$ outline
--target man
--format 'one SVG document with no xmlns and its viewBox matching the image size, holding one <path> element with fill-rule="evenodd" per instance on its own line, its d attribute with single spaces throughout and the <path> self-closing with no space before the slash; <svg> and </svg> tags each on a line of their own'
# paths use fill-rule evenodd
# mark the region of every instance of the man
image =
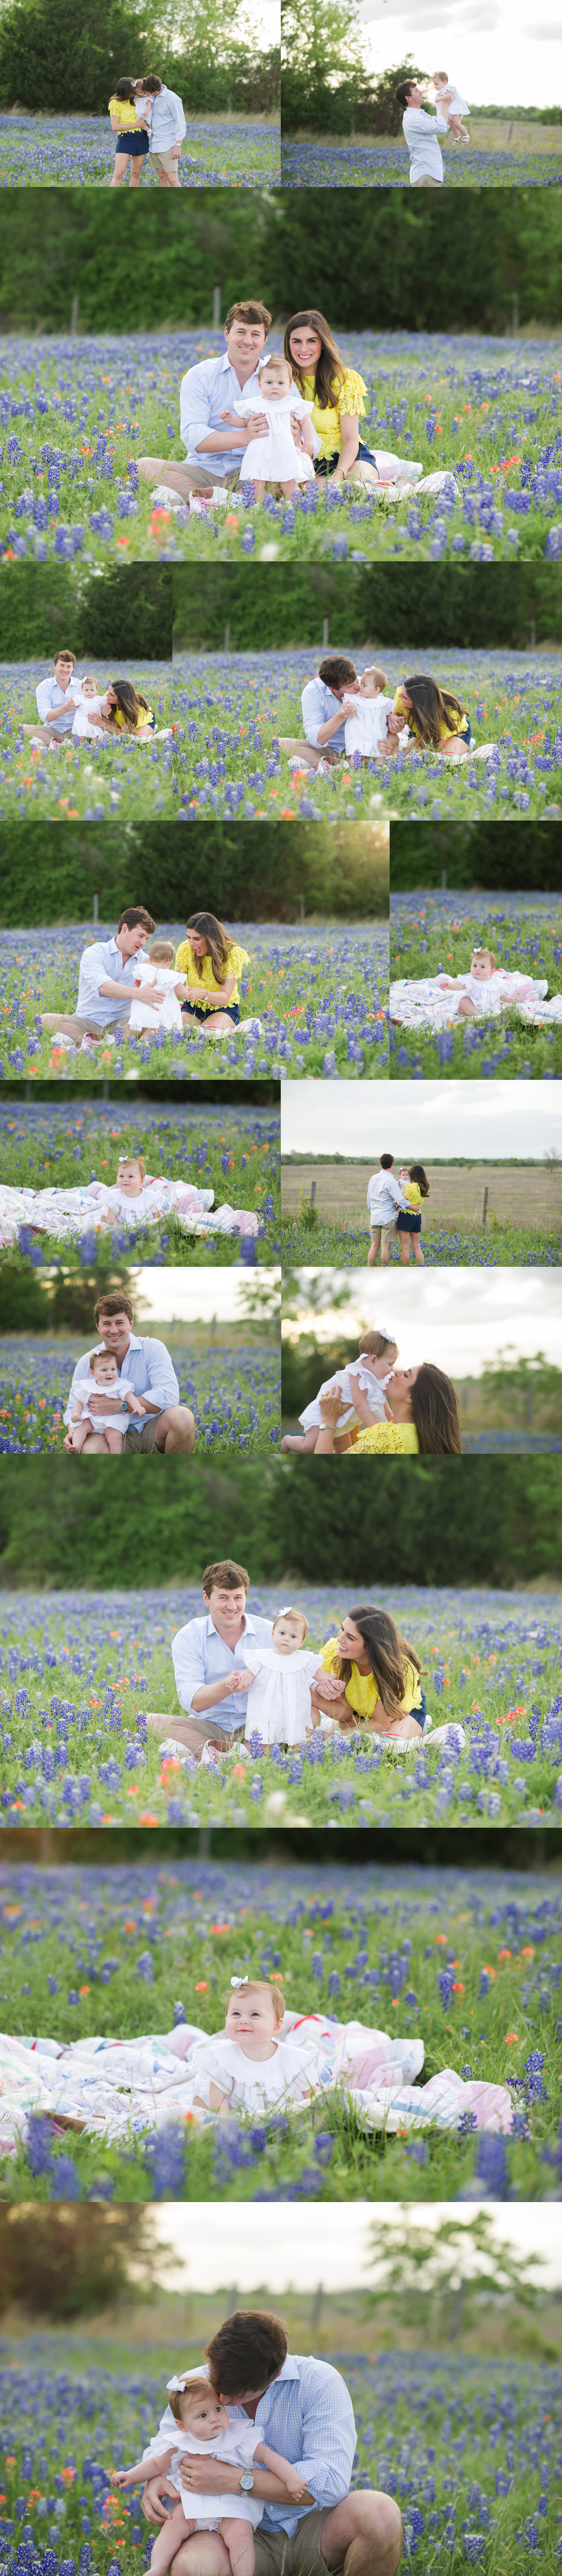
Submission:
<svg viewBox="0 0 562 2576">
<path fill-rule="evenodd" d="M 328 655 L 320 664 L 318 673 L 304 688 L 301 701 L 306 739 L 284 738 L 280 739 L 280 749 L 316 771 L 321 763 L 332 766 L 345 752 L 345 720 L 356 713 L 355 700 L 359 687 L 359 680 L 352 662 L 343 655 Z"/>
<path fill-rule="evenodd" d="M 156 168 L 159 187 L 179 189 L 179 162 L 182 142 L 186 132 L 186 123 L 181 98 L 165 85 L 157 75 L 148 74 L 142 83 L 143 93 L 153 100 L 150 136 L 150 158 Z"/>
<path fill-rule="evenodd" d="M 60 648 L 54 657 L 53 674 L 37 685 L 36 700 L 40 722 L 23 726 L 24 733 L 33 735 L 34 739 L 43 743 L 46 747 L 71 732 L 81 692 L 81 685 L 78 679 L 74 685 L 74 694 L 70 694 L 75 662 L 75 655 L 65 648 Z"/>
<path fill-rule="evenodd" d="M 394 96 L 403 110 L 403 131 L 410 154 L 410 187 L 437 187 L 443 185 L 444 171 L 438 135 L 447 132 L 447 116 L 443 117 L 438 108 L 434 119 L 423 107 L 421 90 L 416 81 L 408 81 L 398 85 Z"/>
<path fill-rule="evenodd" d="M 100 1297 L 94 1309 L 95 1321 L 101 1341 L 93 1347 L 103 1348 L 115 1356 L 118 1368 L 130 1380 L 134 1394 L 143 1400 L 145 1419 L 129 1416 L 126 1400 L 105 1390 L 91 1397 L 91 1414 L 112 1413 L 119 1428 L 127 1420 L 122 1453 L 151 1452 L 154 1448 L 161 1453 L 191 1455 L 195 1440 L 195 1423 L 190 1409 L 180 1404 L 178 1382 L 165 1344 L 153 1338 L 136 1336 L 133 1331 L 133 1306 L 121 1289 Z M 91 1356 L 90 1350 L 77 1363 L 64 1416 L 65 1424 L 70 1423 L 77 1382 Z M 92 1434 L 85 1443 L 81 1454 L 99 1454 L 103 1449 L 103 1434 Z M 63 1448 L 75 1455 L 67 1432 Z"/>
<path fill-rule="evenodd" d="M 396 1210 L 407 1211 L 407 1204 L 399 1184 L 393 1176 L 393 1155 L 385 1153 L 380 1157 L 380 1172 L 372 1176 L 368 1184 L 367 1201 L 370 1222 L 371 1240 L 366 1266 L 374 1266 L 377 1254 L 380 1250 L 381 1266 L 389 1266 L 390 1244 L 397 1241 Z"/>
<path fill-rule="evenodd" d="M 198 2493 L 241 2493 L 241 2474 L 252 2476 L 253 2495 L 265 2499 L 263 2518 L 254 2531 L 256 2576 L 328 2576 L 396 2576 L 401 2554 L 402 2527 L 399 2508 L 390 2495 L 369 2488 L 349 2493 L 355 2449 L 355 2427 L 350 2396 L 340 2373 L 329 2364 L 311 2357 L 288 2356 L 288 2337 L 281 2319 L 267 2312 L 240 2311 L 227 2318 L 205 2350 L 210 2373 L 233 2424 L 242 2419 L 256 2424 L 262 2439 L 280 2452 L 307 2480 L 307 2498 L 297 2509 L 279 2479 L 256 2463 L 253 2474 L 209 2457 L 191 2456 L 183 2474 L 196 2516 Z M 219 2534 L 206 2530 L 185 2541 L 172 2562 L 172 2576 L 222 2576 L 224 2551 Z M 149 2523 L 163 2523 L 166 2478 L 155 2476 L 144 2488 L 143 2511 Z M 177 2429 L 168 2407 L 152 2449 L 177 2442 Z"/>
<path fill-rule="evenodd" d="M 100 1039 L 116 1022 L 123 1025 L 128 1022 L 132 1003 L 139 998 L 140 985 L 134 983 L 131 960 L 145 947 L 147 935 L 154 934 L 155 924 L 144 906 L 130 906 L 122 912 L 115 937 L 93 944 L 81 956 L 77 1005 L 75 1014 L 46 1013 L 42 1015 L 42 1026 L 46 1031 L 68 1036 L 79 1049 L 84 1041 Z M 143 985 L 143 1000 L 152 1009 L 161 1009 L 164 991 L 155 984 Z"/>
<path fill-rule="evenodd" d="M 268 436 L 266 413 L 255 413 L 247 430 L 241 418 L 236 428 L 223 420 L 241 394 L 256 395 L 259 391 L 258 363 L 270 329 L 271 315 L 261 301 L 238 301 L 230 307 L 224 328 L 225 352 L 221 357 L 208 359 L 187 371 L 180 386 L 180 437 L 187 451 L 187 466 L 156 458 L 139 458 L 138 468 L 141 478 L 160 487 L 155 497 L 188 502 L 191 495 L 210 499 L 215 485 L 228 491 L 238 485 L 243 474 L 244 450 L 254 436 Z M 300 446 L 300 425 L 294 416 L 292 422 L 295 445 Z M 315 432 L 315 454 L 321 444 Z"/>
<path fill-rule="evenodd" d="M 244 1734 L 248 1694 L 241 1682 L 249 1639 L 254 1646 L 271 1645 L 271 1622 L 250 1615 L 245 1607 L 250 1574 L 232 1559 L 209 1565 L 203 1573 L 204 1617 L 190 1620 L 172 1639 L 172 1652 L 177 1692 L 181 1707 L 189 1713 L 186 1720 L 150 1712 L 149 1721 L 155 1732 L 173 1737 L 201 1757 L 206 1740 L 223 1752 Z"/>
</svg>

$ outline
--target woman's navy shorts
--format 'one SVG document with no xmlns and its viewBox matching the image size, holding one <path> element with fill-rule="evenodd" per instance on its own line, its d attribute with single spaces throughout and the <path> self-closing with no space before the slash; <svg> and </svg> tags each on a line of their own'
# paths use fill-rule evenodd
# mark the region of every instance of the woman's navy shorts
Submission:
<svg viewBox="0 0 562 2576">
<path fill-rule="evenodd" d="M 314 472 L 317 477 L 326 477 L 332 474 L 339 464 L 341 451 L 336 451 L 326 458 L 321 456 L 314 461 Z M 362 440 L 360 439 L 355 463 L 362 461 L 375 465 L 375 457 Z"/>
<path fill-rule="evenodd" d="M 147 154 L 149 150 L 149 139 L 145 130 L 138 127 L 131 131 L 126 130 L 115 135 L 116 154 L 123 153 L 136 157 Z"/>
<path fill-rule="evenodd" d="M 421 1212 L 411 1213 L 397 1210 L 396 1220 L 397 1230 L 413 1234 L 421 1232 Z"/>
<path fill-rule="evenodd" d="M 222 1004 L 218 993 L 215 1001 L 213 999 L 213 1008 L 220 1011 L 229 1018 L 235 1026 L 239 1024 L 240 1016 L 239 1004 Z M 205 1022 L 209 1015 L 209 1011 L 201 1006 L 184 1003 L 181 1007 L 183 1016 L 201 1023 Z"/>
</svg>

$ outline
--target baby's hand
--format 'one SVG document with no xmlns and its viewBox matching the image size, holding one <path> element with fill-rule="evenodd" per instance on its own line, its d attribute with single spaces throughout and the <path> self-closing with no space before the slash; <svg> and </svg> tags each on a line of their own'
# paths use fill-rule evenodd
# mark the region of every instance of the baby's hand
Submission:
<svg viewBox="0 0 562 2576">
<path fill-rule="evenodd" d="M 110 2484 L 119 2488 L 125 2488 L 128 2482 L 128 2471 L 118 2470 L 110 2473 Z"/>
<path fill-rule="evenodd" d="M 287 2465 L 284 2472 L 285 2484 L 288 2492 L 294 2501 L 300 2501 L 307 2492 L 306 2481 L 297 2473 Z"/>
<path fill-rule="evenodd" d="M 234 1679 L 238 1689 L 250 1689 L 257 1677 L 249 1668 L 245 1668 L 242 1672 L 235 1676 Z"/>
<path fill-rule="evenodd" d="M 139 1415 L 144 1415 L 145 1408 L 141 1400 L 133 1395 L 127 1398 L 128 1408 L 130 1412 Z"/>
</svg>

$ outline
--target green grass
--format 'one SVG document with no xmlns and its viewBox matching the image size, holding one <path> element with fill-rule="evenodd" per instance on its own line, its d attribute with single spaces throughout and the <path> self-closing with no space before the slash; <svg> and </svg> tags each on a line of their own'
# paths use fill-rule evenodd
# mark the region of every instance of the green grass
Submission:
<svg viewBox="0 0 562 2576">
<path fill-rule="evenodd" d="M 431 1219 L 423 1214 L 422 1239 L 425 1267 L 548 1267 L 562 1264 L 562 1235 L 558 1216 L 554 1216 L 550 1234 L 535 1226 L 526 1229 L 509 1225 L 492 1215 L 484 1227 L 457 1219 Z M 310 1210 L 307 1219 L 282 1218 L 280 1236 L 282 1268 L 310 1266 L 311 1258 L 322 1267 L 366 1268 L 370 1239 L 369 1228 L 353 1222 L 333 1224 L 319 1213 L 315 1228 L 310 1226 Z M 390 1246 L 390 1265 L 401 1267 L 399 1246 Z"/>
<path fill-rule="evenodd" d="M 156 1903 L 142 1911 L 149 1873 L 132 1870 L 113 1896 L 109 1872 L 57 1873 L 65 1907 L 56 1932 L 48 1924 L 53 1874 L 38 1874 L 28 1902 L 4 1879 L 5 1901 L 19 1901 L 22 1914 L 5 1934 L 2 1962 L 3 2003 L 14 2036 L 33 2031 L 71 2042 L 94 2033 L 127 2039 L 172 2028 L 176 1998 L 181 1995 L 187 2019 L 210 2031 L 221 2029 L 231 1974 L 256 1973 L 264 1954 L 279 1960 L 287 2006 L 300 2012 L 325 2010 L 400 2034 L 420 2033 L 425 2045 L 424 2081 L 447 2064 L 496 2084 L 521 2075 L 529 2052 L 540 2050 L 547 2101 L 531 2105 L 528 2136 L 508 2145 L 510 2179 L 516 2198 L 542 2198 L 549 2181 L 543 2156 L 558 2123 L 562 2044 L 553 1971 L 561 1955 L 557 1900 L 543 1946 L 542 1883 L 502 1881 L 500 1906 L 480 1878 L 406 1883 L 396 1893 L 385 1872 L 383 1895 L 371 1885 L 349 1932 L 349 1906 L 337 1895 L 324 1932 L 310 1902 L 297 1925 L 284 1920 L 281 1929 L 244 1870 L 244 1884 L 225 1906 L 230 1928 L 212 1932 L 213 1908 L 182 1889 L 181 1872 L 159 1871 Z M 380 2137 L 374 2145 L 345 2100 L 321 2096 L 260 2149 L 248 2139 L 248 2159 L 231 2171 L 220 2165 L 220 2197 L 246 2201 L 282 2193 L 306 2175 L 318 2132 L 333 2139 L 332 2154 L 320 2173 L 321 2199 L 420 2200 L 420 2161 L 405 2138 Z M 150 2170 L 140 2141 L 124 2149 L 66 2136 L 84 2193 L 108 2176 L 117 2196 L 129 2201 L 151 2197 Z M 474 2170 L 474 2138 L 431 2130 L 423 2159 L 423 2199 L 452 2201 Z M 183 2184 L 172 2197 L 207 2201 L 217 2195 L 215 2132 L 187 2127 Z M 2 2168 L 2 2195 L 20 2201 L 50 2198 L 49 2176 L 32 2176 L 26 2153 Z M 437 1985 L 438 1970 L 452 1953 L 458 1986 L 452 2010 L 443 2012 Z M 345 1976 L 358 1944 L 381 1979 L 375 1986 Z M 389 1951 L 401 1945 L 405 1930 L 408 1942 L 400 1999 L 394 2002 Z M 160 1928 L 151 1943 L 154 1974 L 148 1990 L 135 1966 L 153 1922 Z M 484 2001 L 479 1993 L 483 1967 L 492 1971 Z M 65 1992 L 82 1987 L 78 2008 L 69 2004 Z M 330 1997 L 328 1979 L 336 1970 L 341 1990 Z M 329 1874 L 318 1882 L 319 1901 L 330 1886 Z M 105 1982 L 104 1958 L 119 1962 Z M 313 1974 L 312 1957 L 323 1962 L 321 1976 Z"/>
</svg>

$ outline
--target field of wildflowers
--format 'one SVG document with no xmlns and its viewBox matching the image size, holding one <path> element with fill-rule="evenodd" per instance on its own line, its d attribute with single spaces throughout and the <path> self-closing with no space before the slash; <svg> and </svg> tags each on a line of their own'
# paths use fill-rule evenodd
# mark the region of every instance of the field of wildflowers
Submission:
<svg viewBox="0 0 562 2576">
<path fill-rule="evenodd" d="M 538 981 L 548 979 L 548 998 L 562 990 L 562 898 L 552 895 L 523 898 L 509 895 L 466 897 L 447 892 L 393 895 L 391 899 L 391 979 L 420 979 L 435 973 L 463 974 L 469 967 L 472 938 L 492 948 L 499 966 L 522 971 Z M 562 1075 L 562 1026 L 535 1026 L 523 1019 L 516 1006 L 507 1006 L 499 1020 L 468 1023 L 425 1036 L 401 1026 L 390 1027 L 391 1079 L 442 1075 L 446 1077 L 509 1079 L 557 1079 Z"/>
<path fill-rule="evenodd" d="M 259 2130 L 236 2124 L 234 2137 L 188 2123 L 133 2138 L 125 2150 L 85 2136 L 54 2138 L 48 2115 L 36 2117 L 27 2149 L 0 2166 L 2 2196 L 12 2199 L 101 2197 L 146 2198 L 236 2198 L 419 2199 L 422 2167 L 424 2199 L 452 2200 L 478 2175 L 478 2197 L 550 2198 L 559 2166 L 557 2139 L 562 2031 L 558 2017 L 562 1922 L 559 1895 L 545 1877 L 407 1868 L 390 1870 L 256 1866 L 232 1861 L 221 1867 L 182 1859 L 169 1868 L 138 1866 L 3 1870 L 0 1902 L 2 2009 L 12 2036 L 40 2034 L 68 2044 L 96 2035 L 125 2040 L 169 2031 L 184 2020 L 210 2032 L 221 2029 L 231 1974 L 260 1973 L 278 1978 L 290 2011 L 323 2013 L 393 2030 L 393 2036 L 424 2039 L 423 2083 L 449 2063 L 465 2076 L 510 2086 L 517 2118 L 510 2136 L 473 2135 L 470 2119 L 459 2133 L 429 2130 L 423 2139 L 387 2135 L 376 2152 L 352 2113 L 326 2094 L 309 2110 Z"/>
<path fill-rule="evenodd" d="M 467 1222 L 463 1228 L 456 1220 L 447 1223 L 429 1217 L 424 1208 L 422 1228 L 424 1262 L 426 1267 L 559 1267 L 562 1261 L 562 1239 L 558 1222 L 547 1232 L 536 1225 L 526 1230 L 495 1219 L 484 1227 Z M 371 1233 L 366 1213 L 364 1226 L 351 1220 L 334 1222 L 319 1213 L 315 1224 L 311 1222 L 312 1211 L 303 1191 L 301 1217 L 282 1216 L 280 1235 L 282 1267 L 286 1270 L 307 1266 L 313 1257 L 317 1267 L 366 1268 Z M 401 1259 L 399 1245 L 390 1245 L 390 1263 L 400 1267 Z"/>
<path fill-rule="evenodd" d="M 179 1401 L 191 1409 L 197 1425 L 196 1451 L 270 1453 L 280 1439 L 280 1358 L 270 1345 L 247 1340 L 244 1327 L 229 1326 L 226 1346 L 195 1354 L 180 1347 L 164 1325 L 158 1327 L 159 1336 L 168 1346 L 179 1384 Z M 63 1452 L 63 1413 L 68 1399 L 73 1371 L 87 1344 L 87 1336 L 49 1339 L 48 1333 L 41 1338 L 28 1334 L 18 1339 L 4 1335 L 0 1339 L 0 1455 L 55 1454 Z"/>
<path fill-rule="evenodd" d="M 144 1708 L 179 1715 L 171 1657 L 171 1636 L 200 1606 L 200 1592 L 190 1586 L 179 1592 L 18 1594 L 4 1596 L 0 1638 L 0 1823 L 187 1824 L 387 1827 L 406 1823 L 546 1825 L 555 1830 L 562 1822 L 562 1702 L 560 1694 L 560 1603 L 557 1596 L 410 1589 L 380 1594 L 380 1599 L 420 1655 L 428 1709 L 435 1727 L 461 1720 L 467 1742 L 432 1746 L 431 1735 L 404 1758 L 366 1733 L 335 1738 L 316 1732 L 303 1749 L 260 1751 L 257 1737 L 202 1769 L 179 1743 L 173 1755 L 147 1728 Z M 330 1589 L 291 1587 L 309 1619 L 311 1648 L 335 1634 L 348 1601 Z M 251 1602 L 256 1614 L 273 1618 L 279 1594 L 263 1586 Z"/>
<path fill-rule="evenodd" d="M 119 1032 L 118 1058 L 110 1066 L 116 1072 L 149 1065 L 152 1073 L 199 1079 L 205 1074 L 233 1079 L 256 1075 L 280 1079 L 323 1074 L 327 1055 L 347 1081 L 388 1076 L 389 933 L 387 924 L 317 925 L 307 931 L 291 925 L 227 924 L 251 959 L 239 983 L 241 1019 L 259 1018 L 263 1036 L 240 1035 L 234 1028 L 220 1041 L 210 1041 L 196 1022 L 183 1024 L 180 1031 Z M 63 1069 L 58 1051 L 37 1026 L 41 1010 L 67 1013 L 76 1006 L 80 954 L 93 939 L 109 937 L 113 926 L 85 924 L 48 931 L 0 932 L 0 1028 L 18 1033 L 2 1069 L 6 1077 L 23 1070 L 45 1075 Z M 95 1080 L 108 1051 L 102 1048 L 80 1059 L 80 1074 Z M 158 924 L 158 936 L 173 938 L 177 948 L 186 935 L 183 923 Z"/>
<path fill-rule="evenodd" d="M 105 565 L 111 560 L 270 559 L 398 557 L 403 560 L 557 560 L 562 553 L 562 373 L 558 343 L 439 335 L 341 331 L 342 349 L 368 386 L 363 434 L 372 446 L 421 461 L 424 474 L 449 468 L 460 488 L 395 503 L 361 485 L 335 491 L 329 479 L 309 482 L 296 505 L 272 498 L 256 506 L 247 484 L 230 507 L 211 508 L 208 520 L 183 508 L 166 514 L 138 479 L 138 454 L 185 459 L 179 440 L 179 382 L 186 368 L 223 351 L 221 331 L 197 330 L 158 336 L 5 338 L 0 373 L 0 462 L 4 473 L 0 497 L 0 559 L 80 559 Z"/>
<path fill-rule="evenodd" d="M 280 738 L 302 738 L 301 692 L 318 667 L 318 654 L 310 648 L 263 653 L 177 654 L 173 666 L 178 717 L 172 756 L 175 813 L 179 821 L 214 815 L 252 819 L 368 820 L 373 815 L 399 820 L 466 821 L 494 815 L 501 821 L 518 821 L 523 813 L 548 819 L 562 812 L 562 656 L 545 647 L 527 659 L 509 648 L 493 653 L 421 646 L 387 650 L 380 648 L 393 692 L 410 668 L 425 670 L 462 700 L 470 716 L 476 744 L 493 743 L 490 758 L 447 763 L 432 751 L 363 766 L 358 753 L 348 765 L 338 762 L 324 778 L 297 767 L 296 758 L 280 752 Z M 360 674 L 368 655 L 342 635 L 337 644 L 354 658 Z"/>
<path fill-rule="evenodd" d="M 386 144 L 362 144 L 359 139 L 347 143 L 286 138 L 281 145 L 282 184 L 292 188 L 328 187 L 337 189 L 354 186 L 400 188 L 410 187 L 410 159 L 402 136 Z M 561 175 L 560 155 L 555 151 L 487 149 L 474 143 L 461 151 L 444 150 L 444 186 L 456 189 L 466 187 L 560 187 Z"/>
<path fill-rule="evenodd" d="M 52 116 L 10 116 L 0 127 L 0 188 L 84 186 L 94 188 L 110 186 L 115 162 L 115 140 L 108 117 L 76 115 Z M 180 187 L 273 185 L 279 179 L 280 139 L 275 127 L 242 117 L 238 119 L 201 119 L 188 125 L 179 162 Z M 142 189 L 158 186 L 157 175 L 148 154 L 140 185 Z"/>
<path fill-rule="evenodd" d="M 151 820 L 171 814 L 171 742 L 159 730 L 171 726 L 170 663 L 139 662 L 125 674 L 148 699 L 155 715 L 157 731 L 150 742 L 138 745 L 126 737 L 104 749 L 95 742 L 64 737 L 57 751 L 34 746 L 22 725 L 38 723 L 35 692 L 37 683 L 45 677 L 46 661 L 0 666 L 0 822 L 36 819 L 67 821 Z M 118 674 L 114 665 L 97 663 L 95 674 L 102 692 Z"/>
<path fill-rule="evenodd" d="M 343 2351 L 327 2354 L 341 2373 L 352 2397 L 358 2439 L 351 2488 L 377 2487 L 396 2497 L 404 2515 L 404 2561 L 421 2574 L 480 2566 L 484 2576 L 514 2576 L 538 2566 L 549 2576 L 560 2565 L 558 2500 L 560 2369 L 550 2364 L 425 2349 L 414 2352 L 377 2352 L 375 2359 Z M 101 2359 L 91 2340 L 75 2333 L 64 2351 L 61 2336 L 38 2331 L 5 2347 L 0 2387 L 3 2414 L 2 2475 L 5 2492 L 3 2565 L 18 2576 L 40 2576 L 90 2576 L 94 2561 L 102 2576 L 146 2566 L 152 2538 L 140 2511 L 140 2489 L 118 2497 L 109 2487 L 109 2471 L 138 2455 L 160 2420 L 163 2386 L 173 2366 L 196 2366 L 201 2351 L 185 2339 L 176 2350 L 178 2330 L 174 2317 L 168 2349 L 114 2341 Z"/>
<path fill-rule="evenodd" d="M 122 1152 L 143 1153 L 148 1171 L 157 1170 L 176 1180 L 185 1176 L 214 1189 L 217 1208 L 225 1201 L 260 1214 L 260 1232 L 251 1241 L 259 1262 L 270 1261 L 278 1243 L 279 1210 L 278 1115 L 247 1104 L 200 1103 L 190 1094 L 188 1109 L 183 1101 L 158 1105 L 136 1094 L 108 1102 L 97 1100 L 13 1102 L 5 1095 L 0 1104 L 0 1180 L 12 1186 L 35 1188 L 87 1186 L 92 1179 L 114 1181 Z M 116 1260 L 155 1266 L 229 1265 L 240 1257 L 240 1236 L 190 1238 L 173 1217 L 163 1227 L 127 1231 L 85 1232 L 72 1243 L 19 1230 L 18 1257 L 36 1270 L 61 1260 L 66 1270 L 103 1265 Z M 0 1260 L 13 1260 L 9 1248 Z"/>
</svg>

